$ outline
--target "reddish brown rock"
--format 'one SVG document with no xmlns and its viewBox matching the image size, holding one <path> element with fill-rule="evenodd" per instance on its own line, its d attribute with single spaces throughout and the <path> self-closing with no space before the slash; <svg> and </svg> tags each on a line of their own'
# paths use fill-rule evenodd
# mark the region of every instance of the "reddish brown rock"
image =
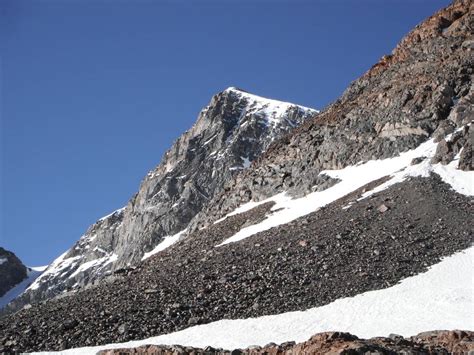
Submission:
<svg viewBox="0 0 474 355">
<path fill-rule="evenodd" d="M 397 353 L 416 354 L 467 354 L 474 350 L 474 332 L 468 331 L 455 330 L 453 331 L 433 331 L 421 333 L 416 336 L 409 338 L 393 335 L 388 338 L 380 337 L 369 339 L 361 339 L 348 333 L 336 332 L 328 332 L 316 334 L 307 341 L 302 343 L 287 342 L 279 345 L 271 344 L 264 347 L 252 347 L 244 349 L 225 350 L 208 347 L 203 349 L 176 345 L 171 346 L 155 345 L 149 345 L 127 349 L 116 349 L 101 351 L 99 355 L 133 354 L 174 355 L 180 354 L 193 355 L 235 355 L 239 354 L 246 355 L 285 355 L 308 354 L 320 355 L 325 354 L 393 354 Z"/>
</svg>

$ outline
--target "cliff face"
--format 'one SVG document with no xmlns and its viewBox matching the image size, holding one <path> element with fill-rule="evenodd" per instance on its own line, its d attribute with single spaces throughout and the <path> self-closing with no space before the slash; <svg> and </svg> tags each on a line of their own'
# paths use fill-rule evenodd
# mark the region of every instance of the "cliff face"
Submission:
<svg viewBox="0 0 474 355">
<path fill-rule="evenodd" d="M 142 182 L 138 192 L 125 207 L 96 221 L 71 249 L 55 260 L 45 272 L 29 289 L 23 296 L 11 305 L 12 309 L 28 303 L 51 297 L 65 290 L 77 289 L 101 280 L 114 271 L 136 265 L 168 235 L 173 235 L 185 229 L 190 221 L 221 189 L 224 183 L 251 165 L 268 147 L 274 141 L 317 114 L 316 110 L 288 103 L 263 98 L 236 88 L 229 88 L 213 97 L 209 105 L 202 110 L 194 126 L 180 137 L 166 153 L 158 166 L 147 174 Z"/>
</svg>

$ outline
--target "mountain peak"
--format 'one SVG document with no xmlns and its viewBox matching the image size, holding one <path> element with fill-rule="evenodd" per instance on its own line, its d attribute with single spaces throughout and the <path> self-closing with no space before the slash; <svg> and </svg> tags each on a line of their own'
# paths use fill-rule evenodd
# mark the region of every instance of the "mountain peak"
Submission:
<svg viewBox="0 0 474 355">
<path fill-rule="evenodd" d="M 183 234 L 191 221 L 204 206 L 223 188 L 224 184 L 241 171 L 246 169 L 276 140 L 315 115 L 318 111 L 289 103 L 265 98 L 231 87 L 214 96 L 206 108 L 202 110 L 192 128 L 180 136 L 165 154 L 160 164 L 148 173 L 141 185 L 139 191 L 125 207 L 106 216 L 90 227 L 72 248 L 55 260 L 44 274 L 29 289 L 25 298 L 26 302 L 48 298 L 68 289 L 75 290 L 105 277 L 117 270 L 138 264 L 143 257 L 163 248 L 162 242 L 168 245 L 171 240 L 178 240 L 174 236 Z"/>
<path fill-rule="evenodd" d="M 221 93 L 227 94 L 231 94 L 240 99 L 244 99 L 246 101 L 251 105 L 257 103 L 262 104 L 263 108 L 267 108 L 266 112 L 271 112 L 272 109 L 276 112 L 281 113 L 282 110 L 286 110 L 291 107 L 301 109 L 308 112 L 315 114 L 319 113 L 318 110 L 297 104 L 274 99 L 256 95 L 240 88 L 236 87 L 229 87 Z"/>
<path fill-rule="evenodd" d="M 249 93 L 249 92 L 245 90 L 238 87 L 237 87 L 232 86 L 227 88 L 222 92 L 232 92 L 245 93 Z"/>
</svg>

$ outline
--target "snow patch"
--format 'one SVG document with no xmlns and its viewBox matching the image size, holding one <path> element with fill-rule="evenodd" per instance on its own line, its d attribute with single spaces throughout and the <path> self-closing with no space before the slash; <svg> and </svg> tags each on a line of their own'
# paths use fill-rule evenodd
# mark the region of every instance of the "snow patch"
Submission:
<svg viewBox="0 0 474 355">
<path fill-rule="evenodd" d="M 212 142 L 217 136 L 217 133 L 216 133 L 213 135 L 207 140 L 203 143 L 203 146 L 205 146 Z"/>
<path fill-rule="evenodd" d="M 288 341 L 303 342 L 318 332 L 335 331 L 349 332 L 363 338 L 369 338 L 377 336 L 388 336 L 391 332 L 408 337 L 427 330 L 444 329 L 474 329 L 474 319 L 471 312 L 474 307 L 474 247 L 453 255 L 432 266 L 427 272 L 405 279 L 398 284 L 386 289 L 371 291 L 349 298 L 339 299 L 327 305 L 306 310 L 246 319 L 230 320 L 226 319 L 203 325 L 194 326 L 181 331 L 141 340 L 91 347 L 72 349 L 55 354 L 94 354 L 103 349 L 136 347 L 147 344 L 166 345 L 179 344 L 185 346 L 203 347 L 209 346 L 228 349 L 245 348 L 252 345 L 264 346 L 270 342 L 281 343 Z"/>
<path fill-rule="evenodd" d="M 248 157 L 241 157 L 241 158 L 243 162 L 242 167 L 243 165 L 244 170 L 245 169 L 249 167 L 250 167 L 251 163 L 251 159 L 250 161 Z"/>
<path fill-rule="evenodd" d="M 1 265 L 7 262 L 9 260 L 6 258 L 0 258 L 0 265 Z"/>
<path fill-rule="evenodd" d="M 268 202 L 268 200 L 264 200 L 264 201 L 257 202 L 251 201 L 239 207 L 232 212 L 217 220 L 212 224 L 215 224 L 220 223 L 229 217 L 238 214 L 246 212 L 254 208 L 267 202 Z"/>
<path fill-rule="evenodd" d="M 118 259 L 118 255 L 116 254 L 112 254 L 104 257 L 89 261 L 81 264 L 68 278 L 72 278 L 76 276 L 80 273 L 85 271 L 90 268 L 99 266 L 102 268 L 107 265 L 114 262 Z"/>
<path fill-rule="evenodd" d="M 180 238 L 182 235 L 186 233 L 187 229 L 186 229 L 174 235 L 164 237 L 162 241 L 152 250 L 151 251 L 144 254 L 141 260 L 145 260 L 153 255 L 157 254 L 157 253 L 166 249 L 177 242 Z"/>
</svg>

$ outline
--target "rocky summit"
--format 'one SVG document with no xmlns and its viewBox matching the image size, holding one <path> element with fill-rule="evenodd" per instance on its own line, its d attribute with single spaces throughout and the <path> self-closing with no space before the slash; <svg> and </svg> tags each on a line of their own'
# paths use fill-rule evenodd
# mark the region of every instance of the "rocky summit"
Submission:
<svg viewBox="0 0 474 355">
<path fill-rule="evenodd" d="M 215 96 L 190 130 L 182 135 L 164 156 L 161 163 L 145 177 L 138 192 L 125 207 L 97 221 L 71 249 L 53 262 L 42 276 L 22 296 L 11 304 L 0 320 L 0 352 L 55 350 L 101 345 L 102 353 L 187 354 L 406 353 L 413 354 L 464 353 L 472 350 L 473 332 L 455 329 L 474 327 L 469 314 L 472 303 L 472 259 L 473 170 L 472 153 L 474 106 L 474 3 L 467 0 L 457 0 L 413 29 L 394 49 L 349 86 L 341 97 L 321 112 L 287 103 L 262 98 L 232 87 Z M 337 326 L 355 328 L 372 336 L 402 331 L 410 335 L 362 340 L 348 333 L 324 332 Z M 265 323 L 274 339 L 294 339 L 308 329 L 318 328 L 307 335 L 323 332 L 302 343 L 269 344 L 260 325 Z M 233 341 L 220 349 L 200 346 L 205 329 Z M 119 350 L 110 350 L 110 344 L 145 339 L 137 349 L 118 343 Z M 321 317 L 304 324 L 302 318 L 311 312 Z M 191 343 L 172 347 L 176 338 Z M 369 313 L 371 321 L 357 321 Z M 159 346 L 161 337 L 166 337 L 167 345 Z M 448 331 L 431 331 L 435 326 Z"/>
</svg>

